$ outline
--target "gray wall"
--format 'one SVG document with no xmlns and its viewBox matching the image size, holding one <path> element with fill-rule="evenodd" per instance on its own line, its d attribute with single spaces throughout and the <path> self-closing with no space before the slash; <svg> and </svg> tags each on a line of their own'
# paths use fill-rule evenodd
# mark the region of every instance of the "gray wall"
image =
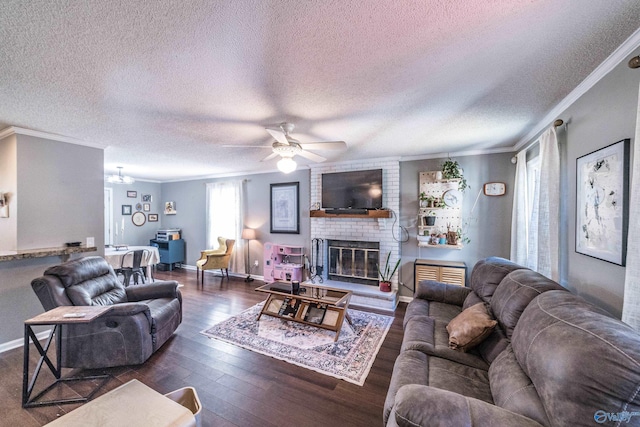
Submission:
<svg viewBox="0 0 640 427">
<path fill-rule="evenodd" d="M 414 277 L 413 264 L 416 259 L 424 259 L 462 261 L 467 265 L 467 279 L 476 262 L 480 259 L 490 256 L 510 257 L 510 234 L 515 166 L 509 161 L 514 153 L 503 153 L 458 157 L 451 158 L 457 160 L 464 171 L 464 175 L 469 186 L 464 193 L 462 212 L 463 220 L 469 220 L 468 237 L 472 241 L 460 250 L 433 248 L 418 248 L 416 236 L 417 231 L 416 222 L 419 206 L 419 172 L 440 170 L 444 159 L 435 159 L 400 162 L 400 223 L 408 229 L 409 239 L 401 247 L 403 261 L 399 279 L 403 284 L 400 295 L 411 296 L 414 285 Z M 483 184 L 489 182 L 505 182 L 507 187 L 506 196 L 490 197 L 480 194 L 472 219 L 471 212 L 478 193 L 482 192 Z"/>
<path fill-rule="evenodd" d="M 621 317 L 624 289 L 625 268 L 614 264 L 580 254 L 575 253 L 576 158 L 626 138 L 631 138 L 633 150 L 640 78 L 640 70 L 630 69 L 627 65 L 628 58 L 640 54 L 640 48 L 634 54 L 629 56 L 591 89 L 562 113 L 558 116 L 569 123 L 565 134 L 560 136 L 564 139 L 566 154 L 562 167 L 568 172 L 566 193 L 567 207 L 565 242 L 566 248 L 564 255 L 567 260 L 567 273 L 562 279 L 562 283 L 574 292 L 599 305 L 616 316 Z M 637 254 L 629 254 L 627 260 L 637 257 Z M 632 179 L 632 185 L 639 185 Z"/>
<path fill-rule="evenodd" d="M 10 213 L 17 216 L 19 249 L 32 248 L 61 247 L 65 242 L 76 241 L 85 242 L 86 237 L 94 237 L 96 245 L 99 249 L 97 253 L 87 253 L 75 256 L 102 254 L 103 238 L 103 150 L 27 136 L 17 135 L 17 168 L 18 174 L 16 198 L 19 202 L 19 210 Z M 30 281 L 41 275 L 47 267 L 63 262 L 63 257 L 47 257 L 36 259 L 27 259 L 0 263 L 0 344 L 22 338 L 24 320 L 43 312 L 43 308 L 31 288 Z"/>
<path fill-rule="evenodd" d="M 105 183 L 105 187 L 112 188 L 113 194 L 113 222 L 118 224 L 118 233 L 117 244 L 138 245 L 148 245 L 150 239 L 155 238 L 157 230 L 162 228 L 163 210 L 163 204 L 161 198 L 161 184 L 142 181 L 137 181 L 132 184 L 128 185 Z M 149 194 L 152 196 L 151 209 L 149 212 L 143 212 L 147 217 L 147 221 L 141 226 L 137 226 L 133 224 L 131 215 L 122 215 L 122 205 L 132 205 L 132 213 L 136 211 L 136 204 L 143 205 L 142 198 L 142 194 Z M 158 222 L 148 222 L 148 216 L 150 214 L 158 214 Z M 136 191 L 138 195 L 134 198 L 130 198 L 126 195 L 128 191 Z M 121 229 L 123 219 L 124 219 L 125 229 L 124 239 L 122 238 Z M 110 224 L 113 228 L 115 224 Z"/>
<path fill-rule="evenodd" d="M 245 227 L 256 228 L 257 240 L 250 243 L 250 259 L 252 264 L 254 260 L 259 260 L 259 267 L 252 270 L 253 275 L 261 276 L 263 271 L 263 243 L 272 242 L 305 246 L 308 252 L 310 245 L 310 221 L 309 217 L 310 197 L 310 170 L 302 169 L 286 175 L 279 172 L 222 178 L 166 183 L 162 184 L 162 201 L 176 201 L 176 215 L 162 215 L 162 226 L 166 228 L 182 228 L 182 236 L 186 243 L 186 264 L 194 267 L 201 250 L 205 249 L 206 217 L 206 183 L 229 180 L 245 180 L 246 197 L 245 212 Z M 300 234 L 270 234 L 270 183 L 300 182 Z"/>
</svg>

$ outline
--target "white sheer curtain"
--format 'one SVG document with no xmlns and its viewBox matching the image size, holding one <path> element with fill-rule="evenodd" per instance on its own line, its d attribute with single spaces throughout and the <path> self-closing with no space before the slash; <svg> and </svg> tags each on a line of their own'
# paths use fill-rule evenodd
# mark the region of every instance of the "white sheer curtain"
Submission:
<svg viewBox="0 0 640 427">
<path fill-rule="evenodd" d="M 516 175 L 514 189 L 514 197 L 512 215 L 511 242 L 511 250 L 510 257 L 512 261 L 524 266 L 528 265 L 529 220 L 528 179 L 526 159 L 526 149 L 516 155 Z"/>
<path fill-rule="evenodd" d="M 240 238 L 244 224 L 244 186 L 242 180 L 208 183 L 206 187 L 206 243 L 207 249 L 215 249 L 218 245 L 217 237 L 224 237 L 235 240 L 230 266 L 230 271 L 239 272 L 245 269 L 244 241 Z"/>
<path fill-rule="evenodd" d="M 640 184 L 636 183 L 640 178 L 640 93 L 637 114 L 635 138 L 633 145 L 633 153 L 632 157 L 633 161 L 631 168 L 632 185 L 630 186 L 629 209 L 629 218 L 626 267 L 625 274 L 625 283 L 622 316 L 622 321 L 628 324 L 636 330 L 640 331 Z"/>
<path fill-rule="evenodd" d="M 537 142 L 539 146 L 539 169 L 527 168 L 526 149 L 517 155 L 517 162 L 511 236 L 511 260 L 535 270 L 546 276 L 555 280 L 559 280 L 558 267 L 560 180 L 560 158 L 555 128 L 551 127 L 541 135 Z"/>
<path fill-rule="evenodd" d="M 558 266 L 559 224 L 560 180 L 560 158 L 555 127 L 551 127 L 539 138 L 540 148 L 540 185 L 538 209 L 538 232 L 537 271 L 554 280 L 559 281 Z"/>
</svg>

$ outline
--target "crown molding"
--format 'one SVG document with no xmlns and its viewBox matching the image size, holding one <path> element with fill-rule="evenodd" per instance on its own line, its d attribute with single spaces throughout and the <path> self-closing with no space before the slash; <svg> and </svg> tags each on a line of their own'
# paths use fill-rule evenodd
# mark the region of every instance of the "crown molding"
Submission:
<svg viewBox="0 0 640 427">
<path fill-rule="evenodd" d="M 586 78 L 558 104 L 551 110 L 545 116 L 536 126 L 514 145 L 513 151 L 518 151 L 524 146 L 529 143 L 537 136 L 567 109 L 604 77 L 622 62 L 626 60 L 629 55 L 640 46 L 640 29 L 638 29 L 626 40 Z"/>
<path fill-rule="evenodd" d="M 105 147 L 99 144 L 89 143 L 82 140 L 67 136 L 24 128 L 14 126 L 10 126 L 0 131 L 0 139 L 13 135 L 21 135 L 30 136 L 67 143 L 95 148 L 104 149 Z"/>
<path fill-rule="evenodd" d="M 503 147 L 501 148 L 481 149 L 471 150 L 456 152 L 445 152 L 421 155 L 411 156 L 404 156 L 400 158 L 400 161 L 409 161 L 420 160 L 437 159 L 455 157 L 475 156 L 480 155 L 498 154 L 505 153 L 512 153 L 515 149 L 512 147 Z"/>
</svg>

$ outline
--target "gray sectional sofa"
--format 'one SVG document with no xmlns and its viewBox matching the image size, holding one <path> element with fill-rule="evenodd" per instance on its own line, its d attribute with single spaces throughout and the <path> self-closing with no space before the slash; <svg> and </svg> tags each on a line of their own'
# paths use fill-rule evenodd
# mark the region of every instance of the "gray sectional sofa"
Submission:
<svg viewBox="0 0 640 427">
<path fill-rule="evenodd" d="M 640 425 L 640 335 L 623 323 L 543 276 L 504 259 L 492 257 L 478 262 L 471 273 L 470 289 L 427 280 L 420 282 L 413 301 L 408 305 L 404 322 L 404 336 L 401 351 L 395 363 L 384 411 L 384 424 L 388 426 L 569 426 L 617 425 L 616 418 L 626 425 Z M 478 346 L 466 352 L 450 348 L 447 324 L 464 310 L 482 302 L 498 324 Z"/>
</svg>

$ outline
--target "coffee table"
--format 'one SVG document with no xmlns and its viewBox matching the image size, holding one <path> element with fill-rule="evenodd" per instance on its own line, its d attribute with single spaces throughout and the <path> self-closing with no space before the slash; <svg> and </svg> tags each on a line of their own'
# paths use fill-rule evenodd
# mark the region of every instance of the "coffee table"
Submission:
<svg viewBox="0 0 640 427">
<path fill-rule="evenodd" d="M 268 293 L 267 298 L 257 320 L 264 314 L 275 317 L 329 330 L 336 332 L 334 342 L 337 341 L 345 318 L 351 323 L 350 317 L 347 311 L 352 292 L 340 289 L 305 283 L 300 284 L 299 292 L 292 294 L 292 285 L 287 282 L 273 282 L 256 288 L 256 291 Z"/>
</svg>

